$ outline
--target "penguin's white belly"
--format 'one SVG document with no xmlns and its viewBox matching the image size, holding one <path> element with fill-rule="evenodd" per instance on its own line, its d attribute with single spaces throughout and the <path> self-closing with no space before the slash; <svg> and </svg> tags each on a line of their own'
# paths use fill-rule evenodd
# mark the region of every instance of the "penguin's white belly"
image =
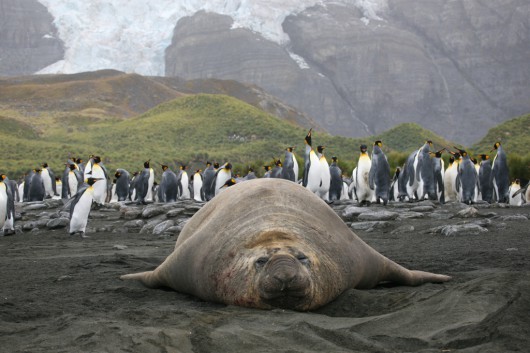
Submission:
<svg viewBox="0 0 530 353">
<path fill-rule="evenodd" d="M 93 198 L 95 202 L 99 204 L 103 204 L 105 203 L 107 188 L 107 184 L 106 179 L 102 180 L 98 180 L 93 186 Z"/>
<path fill-rule="evenodd" d="M 369 182 L 369 172 L 372 164 L 368 161 L 360 161 L 357 170 L 356 187 L 358 199 L 359 202 L 366 201 L 373 201 L 374 193 L 372 189 L 370 189 Z"/>
<path fill-rule="evenodd" d="M 8 199 L 7 194 L 7 189 L 4 183 L 1 183 L 0 186 L 0 228 L 3 228 L 7 217 L 7 203 Z"/>
<path fill-rule="evenodd" d="M 24 199 L 24 187 L 25 183 L 23 181 L 18 187 L 20 201 L 22 202 Z"/>
<path fill-rule="evenodd" d="M 188 199 L 190 198 L 189 183 L 189 179 L 187 173 L 183 173 L 182 178 L 181 176 L 182 193 L 181 198 L 184 199 Z"/>
<path fill-rule="evenodd" d="M 321 165 L 319 160 L 312 150 L 310 156 L 310 165 L 308 174 L 307 189 L 314 193 L 318 192 L 320 188 L 322 175 L 321 170 Z"/>
<path fill-rule="evenodd" d="M 215 185 L 215 195 L 219 194 L 220 192 L 224 191 L 224 188 L 220 188 L 230 179 L 231 176 L 230 173 L 228 173 L 224 171 L 220 171 L 217 177 Z"/>
<path fill-rule="evenodd" d="M 94 189 L 89 187 L 83 194 L 75 206 L 73 212 L 71 216 L 70 225 L 70 233 L 77 232 L 84 232 L 87 224 L 93 198 Z"/>
<path fill-rule="evenodd" d="M 74 173 L 75 172 L 69 172 L 68 181 L 68 185 L 69 189 L 70 197 L 74 196 L 77 192 L 78 185 L 78 181 Z"/>
<path fill-rule="evenodd" d="M 41 175 L 45 191 L 45 195 L 52 196 L 54 196 L 54 193 L 52 187 L 52 182 L 51 178 L 47 169 L 43 169 L 41 173 Z"/>
<path fill-rule="evenodd" d="M 522 194 L 520 194 L 514 197 L 513 196 L 520 188 L 520 186 L 511 186 L 509 190 L 509 204 L 515 206 L 521 206 L 523 202 L 522 198 Z"/>
<path fill-rule="evenodd" d="M 118 202 L 118 197 L 116 193 L 116 184 L 113 184 L 111 191 L 111 198 L 110 202 L 113 203 Z"/>
<path fill-rule="evenodd" d="M 153 201 L 153 193 L 154 177 L 154 172 L 152 168 L 150 168 L 150 172 L 148 182 L 148 187 L 147 192 L 145 197 L 145 201 Z"/>
<path fill-rule="evenodd" d="M 197 201 L 203 201 L 201 195 L 201 191 L 203 184 L 202 180 L 201 180 L 200 176 L 195 176 L 193 182 L 194 199 Z"/>
</svg>

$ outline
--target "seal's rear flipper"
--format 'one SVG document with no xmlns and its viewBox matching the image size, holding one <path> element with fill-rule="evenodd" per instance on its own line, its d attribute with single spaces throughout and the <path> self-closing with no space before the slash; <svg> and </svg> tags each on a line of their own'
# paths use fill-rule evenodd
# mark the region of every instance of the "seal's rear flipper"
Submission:
<svg viewBox="0 0 530 353">
<path fill-rule="evenodd" d="M 145 271 L 147 272 L 142 272 L 138 273 L 128 274 L 120 276 L 121 281 L 122 280 L 138 280 L 147 287 L 152 288 L 162 287 L 162 284 L 155 275 L 153 271 Z"/>
</svg>

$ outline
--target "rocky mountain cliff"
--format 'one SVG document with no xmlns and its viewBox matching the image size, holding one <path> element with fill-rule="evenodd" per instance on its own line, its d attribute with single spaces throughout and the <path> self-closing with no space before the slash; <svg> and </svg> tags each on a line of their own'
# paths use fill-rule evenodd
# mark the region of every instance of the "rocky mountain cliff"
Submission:
<svg viewBox="0 0 530 353">
<path fill-rule="evenodd" d="M 389 3 L 379 20 L 368 20 L 359 8 L 337 3 L 311 7 L 300 13 L 287 17 L 282 26 L 291 39 L 288 48 L 265 40 L 259 34 L 242 28 L 232 29 L 231 17 L 202 12 L 180 20 L 175 29 L 172 43 L 166 51 L 166 75 L 189 78 L 208 77 L 229 78 L 258 85 L 314 118 L 332 133 L 350 136 L 359 136 L 382 131 L 401 122 L 416 122 L 451 139 L 464 143 L 469 143 L 483 136 L 487 129 L 509 118 L 530 111 L 530 100 L 527 92 L 530 81 L 530 21 L 530 4 L 524 0 L 486 2 L 475 0 L 458 0 L 449 2 L 431 1 L 396 0 Z"/>
<path fill-rule="evenodd" d="M 44 6 L 35 0 L 0 0 L 0 76 L 11 76 L 29 74 L 37 71 L 61 59 L 64 54 L 63 42 L 57 36 L 57 30 L 53 23 L 53 18 Z"/>
<path fill-rule="evenodd" d="M 0 75 L 31 74 L 58 60 L 62 61 L 51 70 L 91 70 L 99 64 L 129 72 L 131 67 L 120 68 L 120 59 L 131 58 L 140 73 L 149 75 L 159 71 L 168 76 L 189 79 L 217 78 L 234 80 L 258 86 L 313 119 L 330 133 L 348 136 L 365 136 L 383 131 L 402 122 L 416 122 L 452 140 L 468 145 L 479 139 L 490 128 L 506 120 L 530 111 L 530 100 L 527 92 L 530 85 L 530 3 L 526 0 L 502 0 L 491 2 L 479 0 L 427 1 L 401 0 L 372 0 L 302 1 L 297 5 L 292 1 L 264 3 L 257 0 L 252 5 L 234 0 L 201 2 L 191 0 L 185 4 L 146 5 L 140 1 L 97 0 L 90 7 L 80 0 L 72 8 L 66 1 L 0 0 Z M 153 42 L 152 37 L 171 40 L 164 53 Z M 76 45 L 65 40 L 66 55 L 57 33 L 67 34 Z M 167 22 L 175 21 L 173 33 L 159 34 L 160 28 L 168 28 Z M 107 33 L 107 26 L 113 26 L 99 43 L 92 28 Z M 282 24 L 283 33 L 277 33 L 277 22 Z M 158 23 L 158 31 L 147 32 Z M 46 4 L 54 19 L 40 3 Z M 90 36 L 71 34 L 89 32 Z M 62 26 L 58 32 L 52 23 Z M 111 15 L 116 21 L 105 21 Z M 98 57 L 107 54 L 115 57 Z"/>
</svg>

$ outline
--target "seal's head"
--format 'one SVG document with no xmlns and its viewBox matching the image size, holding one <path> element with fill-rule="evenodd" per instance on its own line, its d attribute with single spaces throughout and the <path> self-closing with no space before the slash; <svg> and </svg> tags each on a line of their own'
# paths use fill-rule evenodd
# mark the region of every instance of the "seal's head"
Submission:
<svg viewBox="0 0 530 353">
<path fill-rule="evenodd" d="M 261 256 L 253 263 L 256 270 L 256 284 L 259 297 L 262 303 L 272 307 L 300 310 L 306 310 L 311 302 L 311 292 L 312 284 L 310 272 L 310 261 L 306 255 L 294 248 L 268 248 L 265 256 Z"/>
<path fill-rule="evenodd" d="M 305 249 L 303 244 L 296 241 L 296 236 L 285 232 L 274 230 L 268 230 L 253 239 L 245 245 L 244 256 L 239 257 L 239 265 L 231 266 L 230 273 L 238 272 L 246 278 L 237 286 L 242 290 L 240 299 L 245 301 L 245 305 L 263 309 L 280 308 L 303 311 L 310 310 L 314 303 L 314 278 L 313 274 L 314 266 L 318 264 L 318 260 L 314 258 L 314 254 L 309 248 Z M 243 271 L 233 271 L 235 267 Z M 240 262 L 244 258 L 244 265 Z"/>
</svg>

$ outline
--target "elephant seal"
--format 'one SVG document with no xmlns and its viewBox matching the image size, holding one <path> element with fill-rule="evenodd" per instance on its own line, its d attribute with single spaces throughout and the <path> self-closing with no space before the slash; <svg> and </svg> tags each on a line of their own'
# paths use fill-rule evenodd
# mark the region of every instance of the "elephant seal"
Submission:
<svg viewBox="0 0 530 353">
<path fill-rule="evenodd" d="M 380 254 L 356 236 L 325 202 L 302 186 L 287 180 L 265 178 L 238 183 L 217 196 L 208 203 L 187 222 L 176 243 L 173 253 L 153 271 L 123 275 L 120 279 L 137 279 L 148 287 L 169 287 L 179 292 L 191 294 L 204 300 L 234 305 L 264 309 L 281 308 L 302 311 L 314 310 L 330 302 L 346 290 L 352 288 L 372 288 L 384 280 L 413 286 L 428 282 L 444 282 L 450 280 L 448 276 L 406 269 Z"/>
</svg>

